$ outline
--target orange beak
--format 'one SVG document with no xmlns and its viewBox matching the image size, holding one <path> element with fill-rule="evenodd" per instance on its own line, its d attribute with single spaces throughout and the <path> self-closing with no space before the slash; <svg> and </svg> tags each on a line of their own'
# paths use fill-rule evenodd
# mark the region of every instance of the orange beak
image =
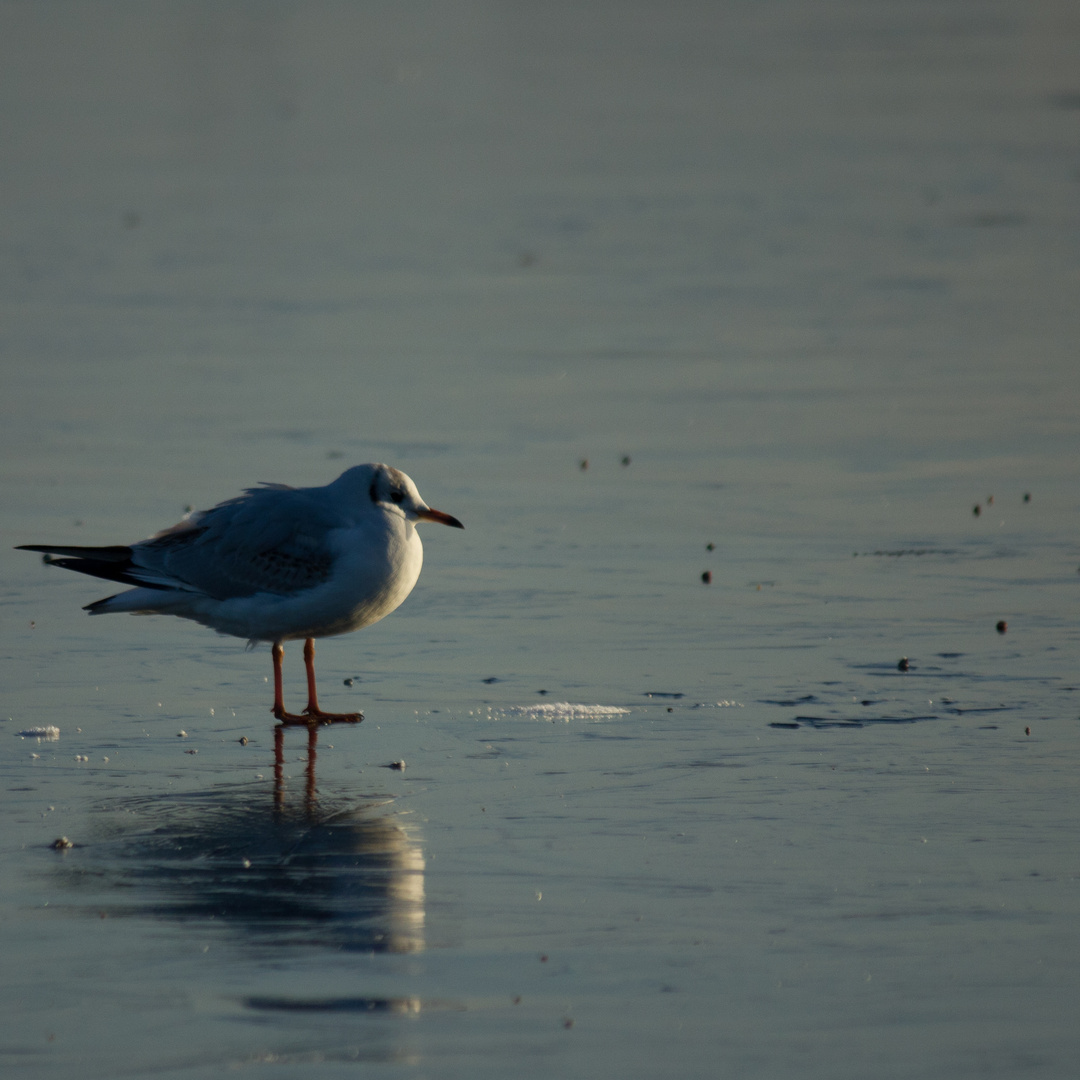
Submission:
<svg viewBox="0 0 1080 1080">
<path fill-rule="evenodd" d="M 422 520 L 435 522 L 460 529 L 464 529 L 464 525 L 459 520 L 452 516 L 435 509 L 428 508 L 423 510 L 417 511 L 417 517 Z"/>
</svg>

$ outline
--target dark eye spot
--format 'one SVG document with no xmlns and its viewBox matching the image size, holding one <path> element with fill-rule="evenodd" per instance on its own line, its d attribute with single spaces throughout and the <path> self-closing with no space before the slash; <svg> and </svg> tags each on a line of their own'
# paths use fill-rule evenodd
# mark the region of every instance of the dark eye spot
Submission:
<svg viewBox="0 0 1080 1080">
<path fill-rule="evenodd" d="M 395 490 L 391 492 L 390 497 L 395 504 L 399 504 L 403 501 L 404 497 L 403 493 Z"/>
</svg>

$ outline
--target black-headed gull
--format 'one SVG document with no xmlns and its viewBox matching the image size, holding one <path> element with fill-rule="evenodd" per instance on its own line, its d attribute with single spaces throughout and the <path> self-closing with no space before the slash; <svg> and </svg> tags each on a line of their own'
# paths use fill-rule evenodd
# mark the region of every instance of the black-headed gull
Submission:
<svg viewBox="0 0 1080 1080">
<path fill-rule="evenodd" d="M 414 523 L 432 521 L 463 529 L 458 519 L 428 506 L 407 474 L 384 464 L 364 464 L 349 469 L 327 486 L 304 489 L 267 483 L 205 511 L 190 513 L 178 524 L 130 546 L 83 547 L 54 545 L 20 545 L 22 549 L 58 555 L 51 564 L 137 587 L 86 605 L 90 613 L 170 614 L 196 621 L 221 633 L 272 644 L 275 688 L 274 715 L 285 723 L 358 722 L 363 714 L 329 714 L 318 706 L 314 668 L 314 639 L 353 631 L 372 624 L 395 610 L 411 592 L 420 574 L 424 551 Z M 303 639 L 309 703 L 301 715 L 286 712 L 282 696 L 283 641 Z"/>
</svg>

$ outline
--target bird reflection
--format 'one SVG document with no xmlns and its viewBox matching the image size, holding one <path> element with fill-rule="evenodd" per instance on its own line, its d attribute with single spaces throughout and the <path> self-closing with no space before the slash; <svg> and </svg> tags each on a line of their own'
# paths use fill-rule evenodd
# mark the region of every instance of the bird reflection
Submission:
<svg viewBox="0 0 1080 1080">
<path fill-rule="evenodd" d="M 142 915 L 182 921 L 212 919 L 238 929 L 253 944 L 299 944 L 368 952 L 409 953 L 424 949 L 424 859 L 416 826 L 382 801 L 350 806 L 317 797 L 315 778 L 317 727 L 310 727 L 304 790 L 292 797 L 284 771 L 283 730 L 275 732 L 275 771 L 271 801 L 254 798 L 250 784 L 230 790 L 149 797 L 103 808 L 120 817 L 121 835 L 83 846 L 63 871 L 74 886 L 105 888 L 109 915 Z M 143 823 L 135 830 L 129 828 L 133 815 Z"/>
<path fill-rule="evenodd" d="M 317 741 L 320 728 L 335 723 L 356 723 L 351 717 L 342 717 L 299 725 L 292 722 L 281 722 L 274 727 L 274 750 L 275 806 L 280 809 L 284 806 L 285 798 L 284 763 L 284 740 L 287 729 L 301 726 L 306 728 L 308 739 L 307 753 L 305 799 L 306 807 L 309 812 L 314 812 L 317 790 L 315 767 L 317 756 Z"/>
</svg>

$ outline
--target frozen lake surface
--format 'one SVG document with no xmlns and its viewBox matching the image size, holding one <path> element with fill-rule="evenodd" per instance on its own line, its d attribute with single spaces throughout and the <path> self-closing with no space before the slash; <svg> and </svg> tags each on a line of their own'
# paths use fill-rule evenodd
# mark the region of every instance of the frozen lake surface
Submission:
<svg viewBox="0 0 1080 1080">
<path fill-rule="evenodd" d="M 204 1077 L 269 1068 L 275 1076 L 470 1077 L 1072 1077 L 1080 1045 L 1080 864 L 1078 858 L 1080 443 L 1077 6 L 1061 2 L 604 4 L 49 3 L 0 3 L 6 150 L 0 160 L 2 606 L 0 749 L 0 1072 L 33 1078 Z M 427 529 L 424 575 L 400 611 L 361 633 L 318 643 L 321 704 L 367 714 L 362 726 L 287 732 L 275 766 L 269 652 L 170 618 L 87 618 L 79 609 L 110 586 L 45 566 L 16 543 L 129 543 L 259 481 L 322 485 L 353 463 L 382 460 L 401 468 L 467 531 Z M 303 704 L 300 648 L 286 650 L 287 701 Z"/>
</svg>

